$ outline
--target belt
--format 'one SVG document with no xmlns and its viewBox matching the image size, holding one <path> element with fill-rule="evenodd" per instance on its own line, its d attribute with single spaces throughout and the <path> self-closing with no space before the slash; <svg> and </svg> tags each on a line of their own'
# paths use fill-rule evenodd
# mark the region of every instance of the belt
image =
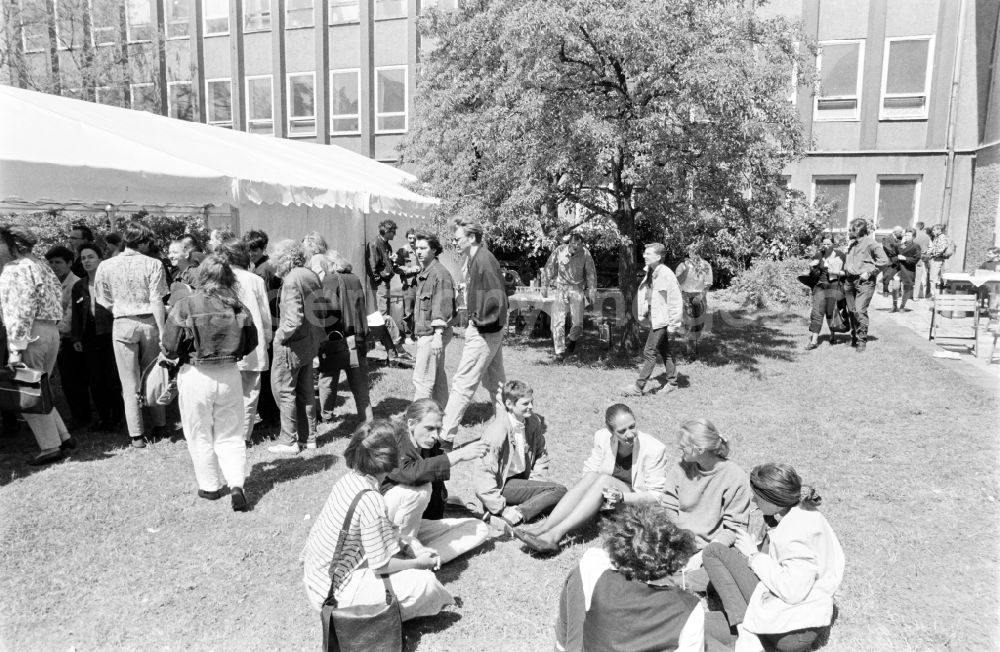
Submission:
<svg viewBox="0 0 1000 652">
<path fill-rule="evenodd" d="M 121 315 L 115 316 L 114 319 L 125 319 L 123 318 L 140 319 L 153 318 L 153 313 L 142 313 L 144 314 L 139 314 Z"/>
</svg>

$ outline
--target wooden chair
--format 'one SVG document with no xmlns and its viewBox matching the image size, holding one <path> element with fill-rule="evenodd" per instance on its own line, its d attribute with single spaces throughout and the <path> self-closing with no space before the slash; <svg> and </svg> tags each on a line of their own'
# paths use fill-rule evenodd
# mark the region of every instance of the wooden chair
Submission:
<svg viewBox="0 0 1000 652">
<path fill-rule="evenodd" d="M 974 294 L 940 294 L 935 296 L 928 340 L 952 340 L 957 341 L 972 349 L 974 357 L 978 357 L 978 331 L 980 316 L 978 295 Z M 946 333 L 938 333 L 942 325 L 942 320 L 960 320 L 971 319 L 973 324 L 949 324 L 945 323 Z M 963 329 L 971 327 L 971 334 L 952 334 L 953 329 Z"/>
</svg>

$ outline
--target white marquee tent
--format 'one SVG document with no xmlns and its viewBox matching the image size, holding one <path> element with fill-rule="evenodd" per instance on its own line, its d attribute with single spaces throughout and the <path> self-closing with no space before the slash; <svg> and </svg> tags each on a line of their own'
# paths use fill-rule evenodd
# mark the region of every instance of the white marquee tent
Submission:
<svg viewBox="0 0 1000 652">
<path fill-rule="evenodd" d="M 409 173 L 338 147 L 271 138 L 149 114 L 0 85 L 0 203 L 29 205 L 140 206 L 230 206 L 237 209 L 239 230 L 265 229 L 273 241 L 285 237 L 301 237 L 306 231 L 318 230 L 357 267 L 362 262 L 363 242 L 375 234 L 379 220 L 392 216 L 404 231 L 411 222 L 427 217 L 437 201 L 409 190 L 405 185 L 415 179 Z"/>
</svg>

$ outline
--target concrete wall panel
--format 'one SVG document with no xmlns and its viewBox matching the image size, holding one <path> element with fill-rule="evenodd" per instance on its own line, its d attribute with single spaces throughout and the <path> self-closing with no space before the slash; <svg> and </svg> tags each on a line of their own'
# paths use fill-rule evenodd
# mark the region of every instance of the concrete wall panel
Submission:
<svg viewBox="0 0 1000 652">
<path fill-rule="evenodd" d="M 888 0 L 887 10 L 886 37 L 934 34 L 937 28 L 938 13 L 942 0 Z M 955 0 L 943 0 L 950 3 Z"/>
<path fill-rule="evenodd" d="M 821 0 L 820 5 L 819 28 L 819 40 L 867 38 L 868 33 L 869 11 L 869 0 Z"/>
</svg>

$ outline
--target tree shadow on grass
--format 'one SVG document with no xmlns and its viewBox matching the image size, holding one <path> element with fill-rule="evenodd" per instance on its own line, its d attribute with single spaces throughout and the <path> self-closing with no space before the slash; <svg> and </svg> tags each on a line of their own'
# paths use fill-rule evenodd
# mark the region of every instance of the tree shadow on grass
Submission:
<svg viewBox="0 0 1000 652">
<path fill-rule="evenodd" d="M 259 462 L 253 466 L 246 479 L 247 498 L 251 509 L 271 490 L 279 484 L 326 471 L 336 463 L 337 456 L 330 454 L 322 454 L 307 457 L 301 456 Z"/>
<path fill-rule="evenodd" d="M 389 418 L 403 413 L 411 403 L 412 401 L 396 397 L 386 397 L 380 401 L 377 405 L 373 406 L 373 411 L 376 417 L 380 417 Z"/>
<path fill-rule="evenodd" d="M 736 370 L 759 374 L 761 359 L 792 361 L 797 358 L 800 342 L 781 328 L 792 324 L 801 325 L 804 338 L 807 330 L 807 320 L 801 315 L 794 313 L 767 314 L 752 317 L 746 310 L 729 310 L 713 319 L 711 336 L 702 339 L 699 345 L 698 361 L 709 367 L 731 367 Z"/>
</svg>

